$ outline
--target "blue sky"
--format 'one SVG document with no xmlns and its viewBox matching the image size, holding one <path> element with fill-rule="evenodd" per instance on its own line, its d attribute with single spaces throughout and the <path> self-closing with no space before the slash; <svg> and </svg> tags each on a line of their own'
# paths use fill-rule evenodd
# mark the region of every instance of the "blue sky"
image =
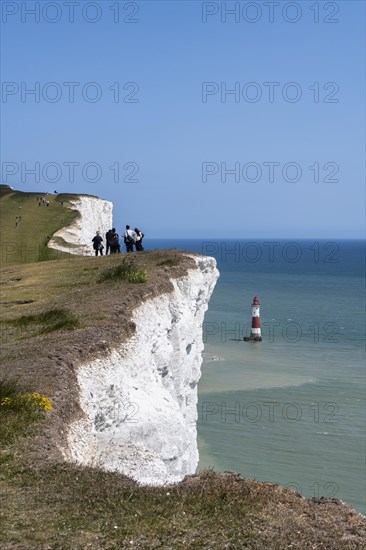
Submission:
<svg viewBox="0 0 366 550">
<path fill-rule="evenodd" d="M 361 1 L 320 2 L 222 2 L 176 1 L 122 2 L 105 0 L 101 2 L 2 2 L 2 99 L 1 155 L 2 181 L 22 190 L 90 193 L 114 202 L 114 225 L 120 230 L 127 223 L 140 227 L 150 237 L 293 238 L 364 238 L 365 172 L 365 72 L 365 4 Z M 25 92 L 35 88 L 35 94 Z"/>
</svg>

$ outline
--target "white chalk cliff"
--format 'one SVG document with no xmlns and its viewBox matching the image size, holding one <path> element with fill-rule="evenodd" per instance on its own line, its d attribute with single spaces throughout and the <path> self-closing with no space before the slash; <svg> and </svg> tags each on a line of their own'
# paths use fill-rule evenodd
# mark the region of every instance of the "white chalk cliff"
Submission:
<svg viewBox="0 0 366 550">
<path fill-rule="evenodd" d="M 219 275 L 214 258 L 192 255 L 196 265 L 184 277 L 172 279 L 173 291 L 146 301 L 134 310 L 132 321 L 136 323 L 136 331 L 133 338 L 117 347 L 107 356 L 79 365 L 77 374 L 80 391 L 80 405 L 84 416 L 70 425 L 68 432 L 68 445 L 64 452 L 65 458 L 80 464 L 97 466 L 103 469 L 121 472 L 144 484 L 163 484 L 180 481 L 184 476 L 195 472 L 198 462 L 197 434 L 196 430 L 197 412 L 197 386 L 201 373 L 202 353 L 203 349 L 202 328 L 205 311 Z"/>
<path fill-rule="evenodd" d="M 111 202 L 94 197 L 81 195 L 77 200 L 70 200 L 68 207 L 79 212 L 79 217 L 69 225 L 64 227 L 55 233 L 48 243 L 48 247 L 64 252 L 80 255 L 93 255 L 92 239 L 96 233 L 96 231 L 100 231 L 102 237 L 105 239 L 105 233 L 112 228 L 112 211 L 113 205 Z"/>
</svg>

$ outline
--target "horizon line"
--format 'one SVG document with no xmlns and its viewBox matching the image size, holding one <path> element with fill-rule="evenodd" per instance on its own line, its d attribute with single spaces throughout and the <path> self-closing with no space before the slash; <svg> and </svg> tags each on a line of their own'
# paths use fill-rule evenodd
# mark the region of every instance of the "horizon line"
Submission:
<svg viewBox="0 0 366 550">
<path fill-rule="evenodd" d="M 264 239 L 272 241 L 277 239 L 280 240 L 311 240 L 315 239 L 320 240 L 327 240 L 331 239 L 340 240 L 357 240 L 366 241 L 366 237 L 334 237 L 336 236 L 328 237 L 238 237 L 234 238 L 230 237 L 222 237 L 217 236 L 203 237 L 184 237 L 176 236 L 178 237 L 155 236 L 146 236 L 146 237 L 151 239 L 172 240 L 195 240 L 199 241 L 213 239 L 230 240 L 234 241 L 239 240 L 246 240 L 250 239 L 255 240 L 262 240 Z"/>
</svg>

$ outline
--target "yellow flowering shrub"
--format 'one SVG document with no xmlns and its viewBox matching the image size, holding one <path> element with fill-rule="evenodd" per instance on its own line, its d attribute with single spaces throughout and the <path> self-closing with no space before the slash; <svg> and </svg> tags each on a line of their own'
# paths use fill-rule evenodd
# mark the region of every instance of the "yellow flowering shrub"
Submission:
<svg viewBox="0 0 366 550">
<path fill-rule="evenodd" d="M 21 396 L 21 399 L 24 399 L 29 401 L 36 405 L 45 410 L 52 410 L 51 400 L 45 396 L 38 393 L 38 392 L 34 392 L 30 394 L 25 394 Z"/>
<path fill-rule="evenodd" d="M 0 406 L 5 406 L 3 407 L 10 406 L 11 406 L 12 402 L 12 399 L 9 397 L 5 397 L 1 399 Z"/>
<path fill-rule="evenodd" d="M 46 411 L 48 410 L 52 410 L 51 400 L 45 396 L 40 394 L 37 392 L 32 392 L 34 393 L 25 394 L 14 397 L 3 397 L 0 402 L 0 407 L 13 408 L 20 408 L 23 406 L 33 406 L 36 408 L 42 409 Z"/>
</svg>

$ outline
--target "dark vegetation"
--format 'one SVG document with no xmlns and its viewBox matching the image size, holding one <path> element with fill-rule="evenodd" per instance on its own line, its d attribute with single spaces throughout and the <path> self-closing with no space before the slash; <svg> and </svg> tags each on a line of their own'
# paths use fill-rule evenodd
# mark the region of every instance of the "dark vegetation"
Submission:
<svg viewBox="0 0 366 550">
<path fill-rule="evenodd" d="M 55 309 L 47 310 L 41 313 L 32 315 L 22 315 L 14 319 L 2 321 L 2 324 L 10 325 L 21 329 L 22 337 L 28 337 L 37 334 L 43 334 L 59 330 L 73 330 L 80 326 L 80 320 L 75 314 L 65 309 L 57 308 Z"/>
<path fill-rule="evenodd" d="M 147 282 L 147 274 L 145 270 L 137 267 L 135 263 L 132 259 L 124 257 L 116 266 L 107 269 L 103 271 L 99 276 L 97 280 L 98 283 L 109 281 L 115 281 L 117 280 L 126 281 L 130 283 L 143 283 Z"/>
<path fill-rule="evenodd" d="M 179 261 L 178 258 L 169 258 L 167 259 L 162 261 L 157 264 L 159 266 L 174 267 L 179 265 Z"/>
</svg>

